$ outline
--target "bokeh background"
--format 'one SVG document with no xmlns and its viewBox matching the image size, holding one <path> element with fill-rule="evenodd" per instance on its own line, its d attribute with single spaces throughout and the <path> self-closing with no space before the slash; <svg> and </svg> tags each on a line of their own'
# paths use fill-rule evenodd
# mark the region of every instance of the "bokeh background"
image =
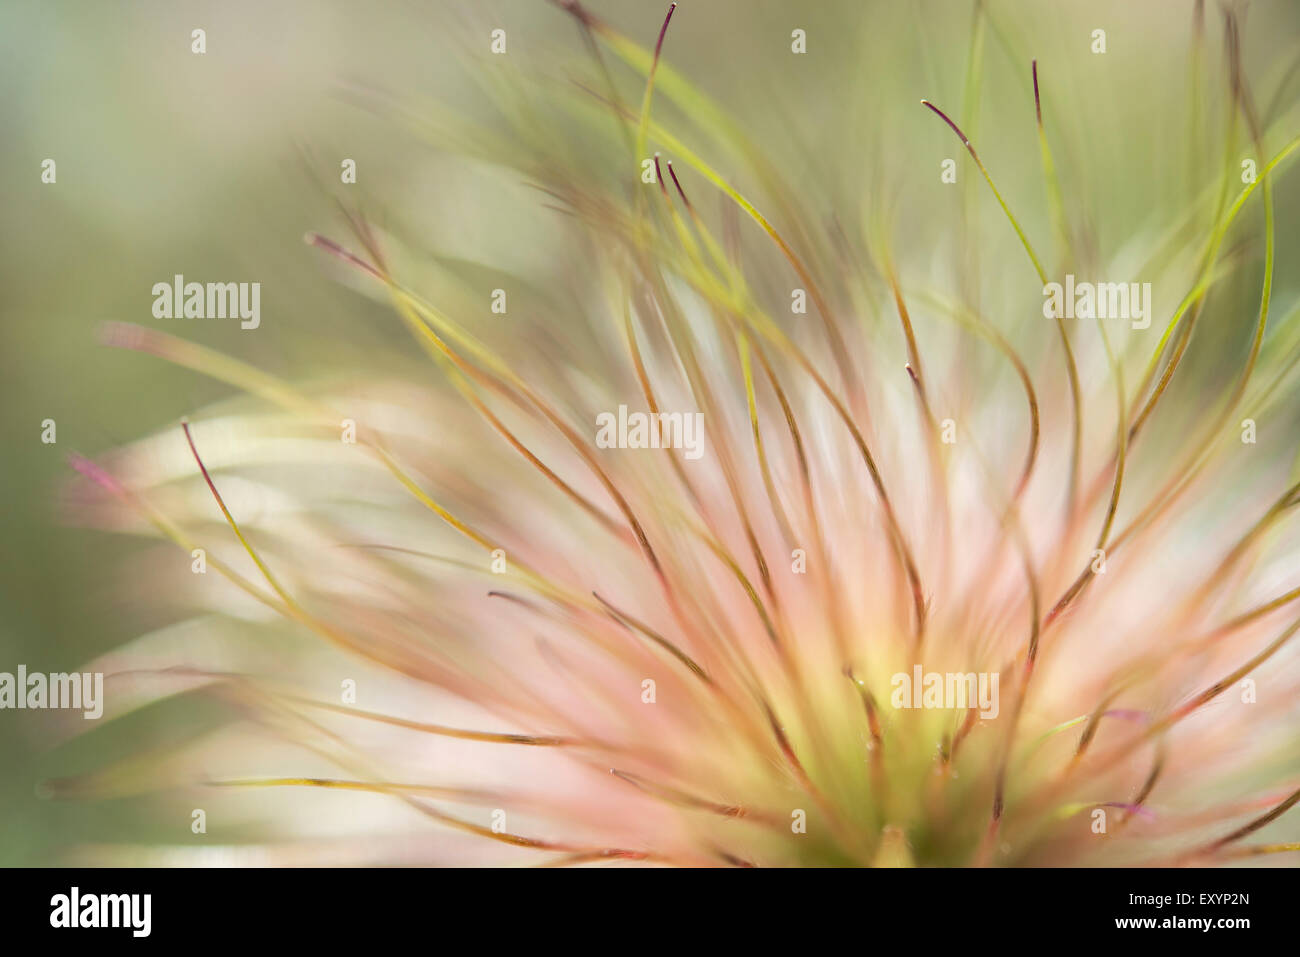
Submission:
<svg viewBox="0 0 1300 957">
<path fill-rule="evenodd" d="M 373 104 L 434 104 L 498 130 L 484 91 L 490 30 L 507 30 L 510 70 L 548 84 L 590 70 L 581 35 L 570 18 L 545 0 L 352 3 L 343 0 L 95 2 L 5 0 L 0 6 L 0 197 L 0 670 L 64 671 L 182 614 L 162 593 L 154 604 L 126 600 L 120 570 L 139 543 L 73 526 L 60 509 L 70 450 L 93 456 L 228 396 L 227 387 L 155 359 L 101 346 L 96 335 L 107 320 L 156 324 L 294 380 L 363 379 L 419 357 L 387 310 L 343 287 L 301 239 L 306 230 L 340 231 L 340 194 L 394 233 L 413 238 L 466 283 L 499 269 L 546 284 L 555 258 L 541 196 L 507 165 L 469 164 Z M 892 225 L 900 256 L 949 257 L 960 207 L 931 186 L 941 158 L 960 156 L 950 132 L 917 105 L 923 96 L 961 111 L 974 5 L 970 0 L 809 0 L 684 0 L 664 55 L 728 110 L 813 206 L 856 223 L 874 199 L 901 210 Z M 1029 60 L 1041 62 L 1070 210 L 1111 254 L 1132 237 L 1150 236 L 1153 211 L 1176 210 L 1219 157 L 1185 148 L 1192 0 L 1088 2 L 989 0 L 978 119 L 968 127 L 1032 235 L 1047 236 L 1029 89 Z M 160 826 L 145 801 L 60 802 L 39 797 L 38 782 L 182 736 L 218 716 L 185 698 L 59 744 L 43 714 L 0 712 L 0 864 L 46 864 L 81 842 L 150 841 Z M 171 326 L 151 317 L 151 287 L 179 272 L 195 280 L 261 281 L 261 329 L 244 333 L 232 321 Z M 1247 72 L 1262 102 L 1280 96 L 1282 116 L 1297 98 L 1293 63 L 1300 33 L 1300 3 L 1253 2 L 1243 22 Z M 1295 298 L 1297 191 L 1285 177 L 1278 188 L 1277 302 Z M 652 43 L 667 4 L 641 0 L 589 0 L 588 7 L 633 37 Z M 1222 22 L 1215 4 L 1207 9 L 1207 127 L 1222 120 Z M 343 157 L 357 160 L 358 184 L 341 191 L 337 173 Z M 807 30 L 809 54 L 790 57 L 790 30 Z M 1108 54 L 1089 54 L 1089 32 L 1107 29 Z M 57 420 L 57 445 L 40 443 L 40 422 Z M 639 81 L 615 68 L 621 91 L 635 99 Z M 1015 242 L 990 213 L 990 243 Z M 45 158 L 57 161 L 57 184 L 40 183 Z M 206 30 L 207 53 L 190 52 L 194 28 Z M 1216 378 L 1207 366 L 1192 381 Z M 924 168 L 923 188 L 908 176 Z"/>
</svg>

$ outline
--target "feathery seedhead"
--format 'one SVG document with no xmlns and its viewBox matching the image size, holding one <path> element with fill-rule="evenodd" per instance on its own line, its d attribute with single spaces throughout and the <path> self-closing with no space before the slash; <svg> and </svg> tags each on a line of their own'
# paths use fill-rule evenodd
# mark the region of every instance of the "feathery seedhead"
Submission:
<svg viewBox="0 0 1300 957">
<path fill-rule="evenodd" d="M 562 216 L 549 236 L 565 305 L 516 285 L 508 314 L 484 316 L 481 293 L 410 265 L 420 253 L 349 212 L 353 239 L 307 236 L 360 290 L 389 306 L 431 360 L 436 379 L 412 380 L 403 359 L 355 389 L 294 384 L 161 331 L 116 324 L 105 340 L 210 374 L 250 395 L 94 462 L 79 458 L 75 501 L 88 521 L 136 522 L 206 560 L 203 575 L 172 559 L 149 578 L 197 614 L 98 663 L 143 700 L 203 686 L 246 719 L 140 767 L 55 784 L 56 794 L 196 784 L 212 803 L 262 793 L 271 838 L 259 846 L 269 862 L 302 860 L 307 847 L 341 860 L 627 861 L 693 865 L 1202 863 L 1290 848 L 1247 841 L 1297 800 L 1295 701 L 1300 589 L 1278 577 L 1294 547 L 1280 533 L 1300 495 L 1281 458 L 1294 449 L 1244 446 L 1236 423 L 1280 413 L 1294 359 L 1294 308 L 1266 346 L 1273 255 L 1272 184 L 1297 142 L 1258 157 L 1261 178 L 1168 223 L 1167 244 L 1138 236 L 1161 299 L 1153 325 L 1043 315 L 1039 290 L 1079 273 L 1129 283 L 1119 263 L 1079 240 L 1053 166 L 1037 60 L 1031 72 L 1046 202 L 1059 229 L 1050 270 L 957 120 L 925 98 L 964 146 L 1006 218 L 985 224 L 1020 243 L 979 249 L 973 225 L 952 280 L 934 278 L 927 244 L 894 248 L 886 231 L 816 207 L 725 111 L 663 62 L 670 9 L 651 53 L 576 3 L 561 3 L 602 51 L 645 78 L 637 112 L 608 73 L 520 100 L 557 118 L 507 112 L 517 149 L 476 157 L 515 165 Z M 1264 205 L 1265 283 L 1247 356 L 1196 397 L 1169 388 L 1195 373 L 1186 359 L 1194 327 L 1239 320 L 1246 293 L 1217 291 L 1240 257 L 1221 250 L 1248 204 Z M 573 156 L 563 123 L 581 123 L 605 169 Z M 440 119 L 429 132 L 449 143 L 476 143 L 474 122 Z M 1233 69 L 1233 117 L 1245 110 L 1245 80 Z M 1042 83 L 1051 124 L 1051 66 L 1045 62 Z M 956 226 L 922 221 L 907 228 L 938 233 Z M 714 166 L 744 161 L 741 179 Z"/>
</svg>

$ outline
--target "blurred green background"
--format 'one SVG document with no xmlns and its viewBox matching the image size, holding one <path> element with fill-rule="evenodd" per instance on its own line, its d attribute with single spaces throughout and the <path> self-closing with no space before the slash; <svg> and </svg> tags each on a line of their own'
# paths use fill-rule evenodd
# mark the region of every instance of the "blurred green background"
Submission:
<svg viewBox="0 0 1300 957">
<path fill-rule="evenodd" d="M 261 329 L 242 333 L 234 323 L 188 324 L 179 333 L 288 377 L 365 376 L 374 357 L 405 349 L 406 334 L 382 309 L 338 285 L 300 238 L 309 228 L 338 233 L 339 160 L 356 159 L 359 183 L 347 195 L 382 222 L 421 237 L 432 250 L 472 261 L 503 225 L 518 230 L 519 208 L 542 203 L 513 173 L 475 178 L 459 162 L 354 101 L 358 85 L 417 101 L 435 101 L 491 125 L 473 78 L 486 59 L 489 31 L 504 27 L 517 70 L 559 79 L 588 60 L 574 21 L 545 0 L 498 2 L 253 2 L 6 0 L 0 7 L 3 229 L 0 288 L 0 670 L 74 670 L 89 658 L 169 620 L 166 601 L 151 609 L 123 599 L 118 567 L 136 543 L 70 526 L 58 507 L 70 450 L 93 455 L 159 428 L 228 394 L 226 387 L 162 361 L 100 346 L 96 330 L 110 319 L 174 328 L 150 315 L 152 284 L 173 277 L 262 282 Z M 893 175 L 958 154 L 949 133 L 916 105 L 922 95 L 957 107 L 962 101 L 973 2 L 685 0 L 665 48 L 668 60 L 728 108 L 812 202 L 829 209 L 861 198 L 878 166 Z M 1186 122 L 1186 80 L 1192 1 L 1055 3 L 990 1 L 987 8 L 1002 34 L 987 37 L 980 128 L 1015 130 L 976 138 L 1032 233 L 1047 235 L 1027 88 L 1029 56 L 1044 65 L 1054 100 L 1077 111 L 1058 123 L 1063 141 L 1088 151 L 1086 163 L 1062 148 L 1065 178 L 1086 167 L 1086 189 L 1107 199 L 1092 223 L 1106 251 L 1186 191 L 1189 158 L 1164 135 Z M 207 715 L 175 707 L 149 712 L 51 751 L 41 714 L 0 712 L 0 864 L 45 864 L 73 843 L 149 838 L 148 810 L 130 801 L 67 803 L 38 799 L 35 786 L 45 776 L 92 765 L 106 754 L 166 740 Z M 1300 3 L 1253 3 L 1245 36 L 1248 71 L 1266 98 L 1284 82 L 1300 33 Z M 589 8 L 648 45 L 668 4 L 641 0 L 590 0 Z M 1296 193 L 1279 194 L 1278 300 L 1294 297 Z M 1221 22 L 1211 5 L 1207 85 L 1222 88 Z M 922 247 L 945 241 L 943 223 L 927 232 L 904 214 L 899 243 Z M 1106 27 L 1110 49 L 1104 61 L 1087 54 L 1088 31 Z M 789 60 L 790 29 L 808 31 L 808 56 Z M 57 445 L 40 443 L 40 422 L 57 420 Z M 206 29 L 207 53 L 190 53 L 194 28 Z M 41 184 L 41 162 L 57 162 L 57 184 Z M 626 70 L 616 75 L 625 95 L 638 87 Z M 544 274 L 544 255 L 529 267 Z"/>
</svg>

